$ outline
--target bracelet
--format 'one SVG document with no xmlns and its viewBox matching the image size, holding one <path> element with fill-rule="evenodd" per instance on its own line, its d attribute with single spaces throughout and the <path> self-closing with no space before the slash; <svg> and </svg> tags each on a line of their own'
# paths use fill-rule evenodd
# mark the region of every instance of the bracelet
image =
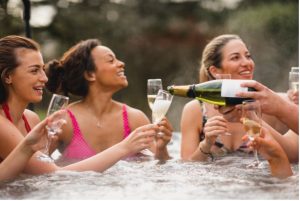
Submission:
<svg viewBox="0 0 300 201">
<path fill-rule="evenodd" d="M 214 157 L 212 153 L 210 152 L 204 152 L 201 147 L 200 145 L 199 149 L 201 153 L 209 157 L 209 159 L 210 157 L 212 161 L 214 161 Z"/>
</svg>

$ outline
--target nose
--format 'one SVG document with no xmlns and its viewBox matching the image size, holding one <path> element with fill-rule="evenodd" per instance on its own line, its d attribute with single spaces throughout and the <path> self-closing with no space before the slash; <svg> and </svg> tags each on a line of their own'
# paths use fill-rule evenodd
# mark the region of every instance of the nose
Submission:
<svg viewBox="0 0 300 201">
<path fill-rule="evenodd" d="M 249 66 L 250 68 L 251 61 L 252 60 L 248 58 L 244 56 L 243 58 L 242 56 L 242 66 Z"/>
<path fill-rule="evenodd" d="M 122 68 L 125 68 L 125 63 L 123 61 L 119 60 L 118 61 L 118 66 Z"/>
<path fill-rule="evenodd" d="M 48 77 L 47 77 L 45 72 L 43 69 L 40 74 L 39 80 L 44 83 L 48 82 Z"/>
</svg>

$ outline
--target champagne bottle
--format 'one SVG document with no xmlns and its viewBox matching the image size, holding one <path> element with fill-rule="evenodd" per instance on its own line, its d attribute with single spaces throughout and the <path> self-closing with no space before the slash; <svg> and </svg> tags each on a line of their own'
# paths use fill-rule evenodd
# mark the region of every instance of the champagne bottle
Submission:
<svg viewBox="0 0 300 201">
<path fill-rule="evenodd" d="M 168 90 L 172 95 L 184 97 L 195 98 L 202 101 L 213 104 L 223 106 L 241 104 L 244 100 L 248 100 L 251 98 L 244 98 L 236 97 L 235 93 L 239 92 L 252 91 L 256 90 L 253 88 L 241 87 L 240 84 L 245 81 L 249 82 L 251 80 L 223 79 L 225 80 L 213 80 L 197 84 L 177 86 L 178 85 L 168 86 Z"/>
</svg>

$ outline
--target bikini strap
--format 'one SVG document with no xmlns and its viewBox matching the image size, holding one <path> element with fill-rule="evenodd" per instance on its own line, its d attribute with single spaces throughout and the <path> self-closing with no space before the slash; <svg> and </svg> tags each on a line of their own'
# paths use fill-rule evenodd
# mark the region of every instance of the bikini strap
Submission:
<svg viewBox="0 0 300 201">
<path fill-rule="evenodd" d="M 2 108 L 4 112 L 6 117 L 9 121 L 13 122 L 13 121 L 10 114 L 8 104 L 7 103 L 3 103 L 2 106 Z"/>
<path fill-rule="evenodd" d="M 24 114 L 22 114 L 22 118 L 24 122 L 27 133 L 29 133 L 31 130 L 31 128 L 29 124 L 27 119 Z"/>
<path fill-rule="evenodd" d="M 127 105 L 123 104 L 122 109 L 124 128 L 124 138 L 126 138 L 131 132 L 131 130 L 129 124 L 128 115 L 127 111 L 126 106 Z"/>
<path fill-rule="evenodd" d="M 9 111 L 9 107 L 7 103 L 3 103 L 2 106 L 2 108 L 4 112 L 7 119 L 13 123 L 13 121 Z M 31 131 L 31 128 L 27 120 L 27 119 L 24 114 L 22 114 L 22 118 L 24 122 L 26 131 L 27 131 L 27 133 Z"/>
</svg>

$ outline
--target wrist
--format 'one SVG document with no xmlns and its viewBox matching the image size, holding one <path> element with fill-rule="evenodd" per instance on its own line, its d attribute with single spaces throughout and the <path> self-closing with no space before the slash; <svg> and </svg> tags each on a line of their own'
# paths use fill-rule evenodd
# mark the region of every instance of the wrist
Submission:
<svg viewBox="0 0 300 201">
<path fill-rule="evenodd" d="M 285 154 L 281 154 L 276 157 L 274 157 L 268 160 L 269 166 L 270 166 L 271 174 L 276 177 L 281 178 L 285 178 L 292 175 L 293 174 L 291 169 L 289 161 L 286 155 Z"/>
<path fill-rule="evenodd" d="M 21 145 L 19 145 L 22 152 L 23 153 L 25 153 L 27 155 L 33 155 L 35 152 L 30 145 L 26 144 L 24 141 L 19 144 Z"/>
<path fill-rule="evenodd" d="M 207 157 L 211 158 L 212 162 L 214 159 L 214 157 L 210 150 L 211 149 L 211 145 L 206 143 L 203 141 L 201 143 L 200 141 L 198 148 L 201 154 L 206 156 Z"/>
<path fill-rule="evenodd" d="M 131 149 L 129 145 L 128 147 L 126 141 L 125 142 L 124 140 L 120 142 L 119 145 L 119 149 L 122 154 L 122 155 L 127 156 L 132 155 L 137 153 L 138 152 L 133 150 L 135 149 Z"/>
</svg>

